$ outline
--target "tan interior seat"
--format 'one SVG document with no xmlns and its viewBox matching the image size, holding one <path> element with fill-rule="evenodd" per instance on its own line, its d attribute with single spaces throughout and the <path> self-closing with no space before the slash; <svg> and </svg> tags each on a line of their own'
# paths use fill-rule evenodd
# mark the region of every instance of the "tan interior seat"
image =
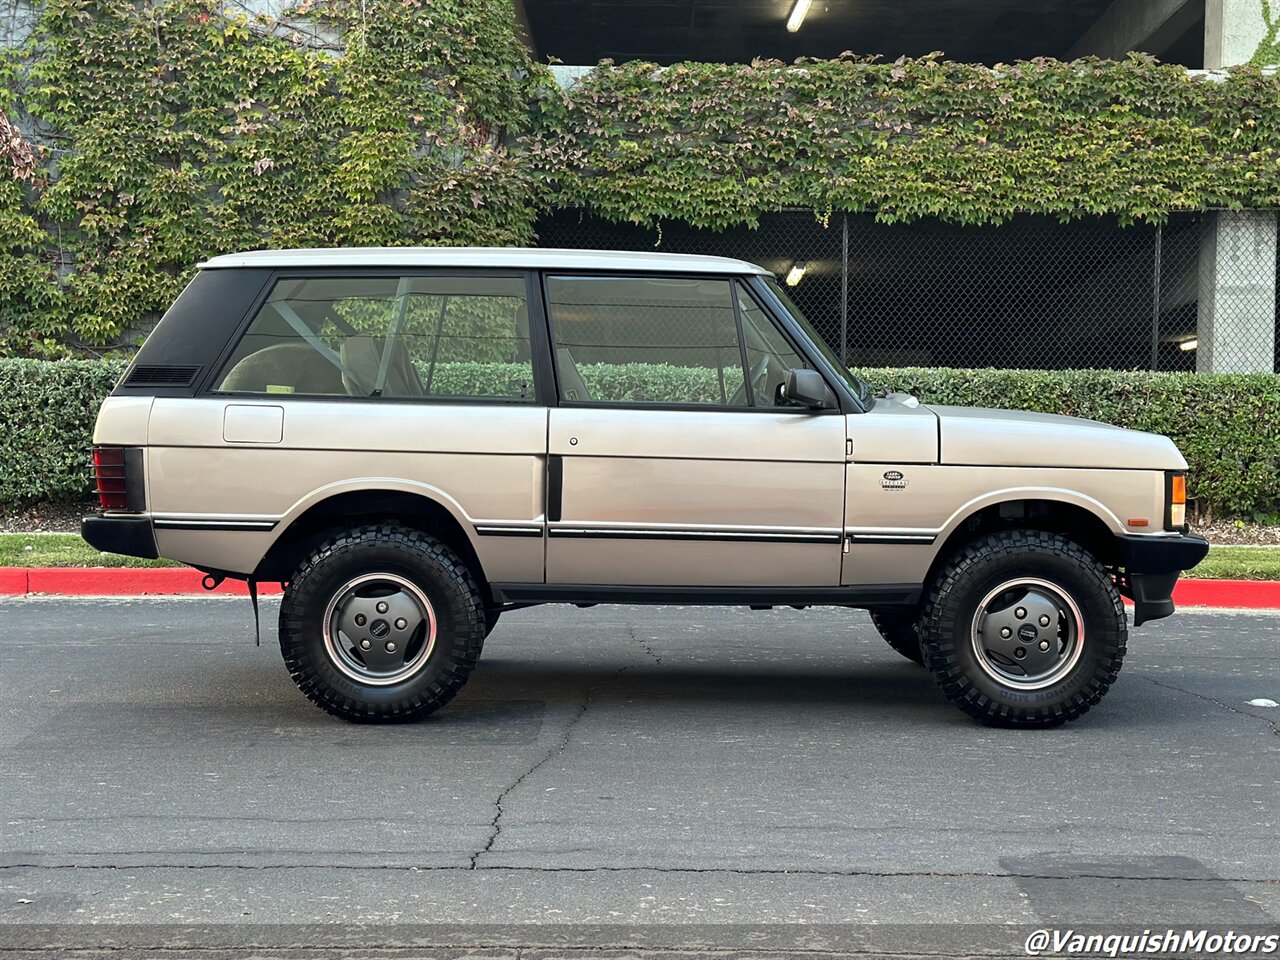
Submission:
<svg viewBox="0 0 1280 960">
<path fill-rule="evenodd" d="M 241 359 L 227 374 L 218 388 L 223 391 L 257 393 L 267 393 L 269 387 L 290 387 L 298 394 L 341 394 L 345 392 L 342 378 L 335 366 L 306 343 L 282 343 L 268 346 Z"/>
<path fill-rule="evenodd" d="M 340 357 L 343 368 L 342 381 L 346 392 L 354 396 L 369 396 L 373 391 L 378 381 L 385 338 L 373 336 L 355 336 L 344 339 L 340 349 Z M 395 343 L 386 374 L 382 396 L 424 396 L 424 390 L 403 343 Z"/>
</svg>

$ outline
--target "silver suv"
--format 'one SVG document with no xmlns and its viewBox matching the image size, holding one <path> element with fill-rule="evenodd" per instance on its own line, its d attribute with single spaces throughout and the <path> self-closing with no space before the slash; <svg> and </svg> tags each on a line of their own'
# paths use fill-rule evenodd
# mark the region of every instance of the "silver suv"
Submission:
<svg viewBox="0 0 1280 960">
<path fill-rule="evenodd" d="M 896 651 L 928 668 L 952 703 L 985 723 L 1046 727 L 1082 716 L 1114 682 L 1127 646 L 1123 596 L 1133 599 L 1135 624 L 1171 614 L 1174 581 L 1207 553 L 1207 542 L 1185 533 L 1185 461 L 1170 439 L 1067 417 L 926 405 L 905 394 L 879 395 L 828 349 L 768 272 L 747 262 L 707 257 L 559 249 L 435 249 L 268 250 L 209 260 L 166 314 L 100 411 L 94 441 L 102 514 L 84 519 L 83 537 L 100 550 L 183 561 L 218 579 L 284 582 L 278 637 L 291 677 L 314 703 L 350 721 L 418 719 L 446 704 L 464 684 L 501 612 L 540 603 L 653 603 L 863 607 Z"/>
</svg>

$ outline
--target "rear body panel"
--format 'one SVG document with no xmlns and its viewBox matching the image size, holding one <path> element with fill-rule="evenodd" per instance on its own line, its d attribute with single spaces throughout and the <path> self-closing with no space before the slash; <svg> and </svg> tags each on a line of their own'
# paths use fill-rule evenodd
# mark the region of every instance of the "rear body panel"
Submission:
<svg viewBox="0 0 1280 960">
<path fill-rule="evenodd" d="M 236 442 L 223 439 L 226 411 L 244 401 L 163 398 L 155 401 L 148 439 L 148 488 L 160 554 L 196 566 L 241 573 L 252 572 L 276 538 L 306 509 L 328 497 L 351 491 L 395 490 L 423 495 L 445 507 L 469 534 L 487 576 L 496 579 L 542 579 L 542 520 L 547 409 L 515 405 L 458 405 L 290 399 L 259 406 L 283 409 L 283 435 L 279 443 Z M 498 537 L 476 532 L 497 526 L 531 528 L 535 537 Z"/>
</svg>

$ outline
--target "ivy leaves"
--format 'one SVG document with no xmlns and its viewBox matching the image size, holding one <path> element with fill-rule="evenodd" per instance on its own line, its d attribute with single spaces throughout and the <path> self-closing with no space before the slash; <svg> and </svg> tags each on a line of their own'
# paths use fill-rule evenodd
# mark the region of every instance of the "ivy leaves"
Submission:
<svg viewBox="0 0 1280 960">
<path fill-rule="evenodd" d="M 670 218 L 717 229 L 758 223 L 761 213 L 784 206 L 871 211 L 887 223 L 931 217 L 972 224 L 1003 222 L 1018 212 L 1044 213 L 1066 220 L 1105 212 L 1125 222 L 1162 220 L 1171 210 L 1274 205 L 1280 197 L 1280 158 L 1272 135 L 1280 121 L 1280 80 L 1250 66 L 1234 70 L 1224 80 L 1192 79 L 1185 70 L 1136 55 L 1120 62 L 1087 59 L 1070 63 L 1039 59 L 991 68 L 945 61 L 936 54 L 884 64 L 848 55 L 836 60 L 734 64 L 603 64 L 567 92 L 542 90 L 535 99 L 536 129 L 525 141 L 536 180 L 552 208 L 581 207 L 609 219 L 653 225 Z"/>
<path fill-rule="evenodd" d="M 48 354 L 128 350 L 175 297 L 196 261 L 235 249 L 336 244 L 528 243 L 539 211 L 573 207 L 616 221 L 656 226 L 672 219 L 708 229 L 757 224 L 762 214 L 781 207 L 872 212 L 888 223 L 932 217 L 970 224 L 999 223 L 1022 211 L 1068 219 L 1110 213 L 1122 222 L 1159 221 L 1173 210 L 1280 206 L 1280 79 L 1250 65 L 1211 81 L 1134 54 L 1125 62 L 1032 60 L 992 68 L 946 61 L 937 54 L 885 64 L 848 55 L 829 61 L 601 65 L 566 92 L 527 57 L 509 0 L 332 0 L 298 7 L 309 20 L 289 26 L 228 13 L 214 0 L 48 0 L 28 49 L 0 55 L 0 107 L 8 117 L 34 116 L 49 146 L 27 158 L 9 126 L 0 124 L 0 310 L 0 353 Z M 341 38 L 342 56 L 306 36 Z"/>
<path fill-rule="evenodd" d="M 195 263 L 219 252 L 264 247 L 466 242 L 500 244 L 530 240 L 533 217 L 526 177 L 502 140 L 527 122 L 525 85 L 533 70 L 517 34 L 514 11 L 506 0 L 370 0 L 322 5 L 325 20 L 310 27 L 342 36 L 346 55 L 298 41 L 302 34 L 265 19 L 229 14 L 217 0 L 48 0 L 21 65 L 3 64 L 9 94 L 2 103 L 33 116 L 56 148 L 43 154 L 34 189 L 0 177 L 0 353 L 93 352 L 130 347 L 177 295 Z"/>
</svg>

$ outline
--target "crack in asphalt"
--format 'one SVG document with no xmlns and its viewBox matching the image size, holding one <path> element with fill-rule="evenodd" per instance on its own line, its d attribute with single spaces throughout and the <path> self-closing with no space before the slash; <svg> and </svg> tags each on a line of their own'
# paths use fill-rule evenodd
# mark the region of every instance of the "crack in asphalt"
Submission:
<svg viewBox="0 0 1280 960">
<path fill-rule="evenodd" d="M 1159 687 L 1188 695 L 1222 708 L 1236 715 L 1260 721 L 1268 725 L 1273 735 L 1280 736 L 1280 724 L 1276 721 L 1240 709 L 1216 698 L 1169 683 L 1154 679 L 1148 675 L 1139 674 L 1138 676 L 1150 683 Z"/>
<path fill-rule="evenodd" d="M 647 873 L 675 875 L 805 876 L 883 879 L 995 879 L 1073 881 L 1170 882 L 1215 884 L 1236 883 L 1272 886 L 1280 884 L 1280 878 L 1235 877 L 1231 876 L 1195 877 L 1161 874 L 1130 876 L 1112 873 L 1039 873 L 976 871 L 924 871 L 830 870 L 798 868 L 666 867 L 648 865 L 583 867 L 507 865 L 475 866 L 374 866 L 338 863 L 326 864 L 183 864 L 179 863 L 107 864 L 31 863 L 0 864 L 0 872 L 8 870 L 92 871 L 147 870 L 233 870 L 256 871 L 292 870 L 331 870 L 410 873 L 507 872 L 558 874 Z"/>
<path fill-rule="evenodd" d="M 617 680 L 631 665 L 621 667 L 605 680 L 587 689 L 575 714 L 566 725 L 559 742 L 503 790 L 494 801 L 495 814 L 490 824 L 490 834 L 484 846 L 469 857 L 470 870 L 486 869 L 479 867 L 479 859 L 493 849 L 502 831 L 501 822 L 505 812 L 504 801 L 527 779 L 548 762 L 567 748 L 574 729 L 586 714 L 597 692 L 605 686 Z M 627 629 L 631 639 L 640 645 L 648 656 L 659 666 L 663 659 L 654 652 L 649 642 L 638 637 L 633 626 L 628 625 Z"/>
<path fill-rule="evenodd" d="M 478 862 L 481 857 L 492 850 L 502 831 L 501 821 L 505 813 L 504 802 L 521 784 L 543 766 L 566 749 L 570 741 L 574 729 L 581 721 L 586 714 L 598 690 L 617 679 L 630 666 L 622 666 L 608 679 L 588 688 L 576 712 L 566 725 L 558 742 L 539 759 L 528 768 L 515 780 L 499 793 L 494 802 L 496 812 L 490 824 L 490 834 L 484 846 L 470 856 L 470 870 L 480 870 Z M 455 868 L 425 868 L 429 869 L 457 869 Z"/>
<path fill-rule="evenodd" d="M 628 624 L 627 629 L 631 639 L 637 643 L 644 649 L 645 653 L 653 659 L 656 665 L 661 665 L 663 658 L 655 653 L 649 641 L 639 638 L 636 633 L 634 627 Z"/>
</svg>

